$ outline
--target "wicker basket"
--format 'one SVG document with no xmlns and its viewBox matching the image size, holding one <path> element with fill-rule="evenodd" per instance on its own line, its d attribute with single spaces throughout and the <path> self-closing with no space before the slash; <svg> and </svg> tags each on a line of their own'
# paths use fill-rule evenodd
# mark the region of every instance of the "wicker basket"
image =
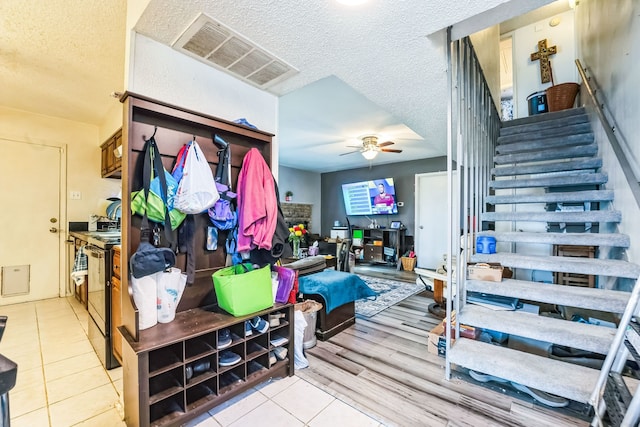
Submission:
<svg viewBox="0 0 640 427">
<path fill-rule="evenodd" d="M 549 87 L 546 91 L 547 103 L 549 112 L 558 111 L 572 108 L 579 89 L 579 84 L 575 83 L 564 83 Z"/>
<path fill-rule="evenodd" d="M 414 269 L 416 264 L 417 258 L 405 257 L 401 257 L 401 259 L 403 270 L 408 271 L 413 271 Z"/>
</svg>

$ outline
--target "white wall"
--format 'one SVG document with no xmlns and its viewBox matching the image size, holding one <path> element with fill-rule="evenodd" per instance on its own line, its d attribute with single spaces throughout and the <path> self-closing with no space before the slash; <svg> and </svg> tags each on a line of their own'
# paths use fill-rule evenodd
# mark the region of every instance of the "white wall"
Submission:
<svg viewBox="0 0 640 427">
<path fill-rule="evenodd" d="M 635 170 L 636 177 L 640 177 L 640 129 L 638 125 L 640 117 L 640 102 L 638 102 L 638 89 L 640 85 L 640 28 L 637 17 L 640 13 L 640 3 L 636 0 L 617 0 L 614 8 L 609 0 L 593 0 L 586 2 L 581 2 L 576 9 L 576 27 L 580 37 L 580 58 L 582 65 L 588 69 L 599 89 L 599 100 L 605 104 L 607 112 L 614 118 L 617 137 L 621 142 Z"/>
<path fill-rule="evenodd" d="M 615 120 L 616 136 L 626 149 L 627 156 L 637 169 L 640 155 L 640 144 L 637 143 L 640 132 L 637 125 L 640 121 L 640 105 L 637 94 L 640 81 L 638 56 L 640 48 L 636 41 L 640 39 L 640 24 L 636 18 L 640 12 L 640 6 L 636 0 L 619 0 L 613 8 L 608 0 L 593 0 L 586 2 L 581 2 L 576 9 L 576 26 L 579 43 L 580 58 L 598 89 L 599 101 L 605 103 L 605 109 Z M 625 254 L 631 262 L 640 263 L 640 209 L 631 194 L 628 185 L 615 156 L 609 147 L 606 136 L 597 119 L 593 118 L 594 128 L 604 163 L 603 169 L 607 172 L 609 180 L 605 187 L 615 190 L 615 198 L 613 208 L 622 212 L 623 219 L 619 226 L 619 231 L 631 236 L 631 246 Z"/>
<path fill-rule="evenodd" d="M 579 82 L 579 76 L 574 62 L 577 57 L 576 53 L 574 31 L 574 11 L 570 10 L 555 16 L 560 19 L 559 25 L 552 27 L 548 25 L 551 18 L 542 20 L 530 25 L 517 29 L 513 33 L 514 77 L 514 118 L 524 117 L 528 116 L 527 97 L 533 93 L 544 90 L 551 86 L 551 83 L 541 83 L 540 72 L 540 61 L 530 61 L 530 54 L 538 50 L 537 41 L 547 38 L 547 47 L 557 46 L 557 53 L 551 56 L 550 60 L 555 83 Z"/>
<path fill-rule="evenodd" d="M 129 91 L 188 109 L 231 121 L 241 118 L 245 118 L 261 130 L 276 134 L 272 150 L 272 169 L 278 171 L 277 116 L 278 100 L 276 96 L 254 87 L 146 37 L 136 33 L 134 40 L 133 62 L 130 66 Z"/>
<path fill-rule="evenodd" d="M 300 170 L 288 167 L 280 166 L 279 169 L 278 184 L 280 195 L 280 203 L 287 203 L 284 201 L 286 191 L 291 191 L 294 195 L 292 201 L 295 203 L 308 204 L 312 205 L 312 223 L 315 229 L 313 232 L 320 233 L 321 215 L 321 175 L 318 173 Z"/>
</svg>

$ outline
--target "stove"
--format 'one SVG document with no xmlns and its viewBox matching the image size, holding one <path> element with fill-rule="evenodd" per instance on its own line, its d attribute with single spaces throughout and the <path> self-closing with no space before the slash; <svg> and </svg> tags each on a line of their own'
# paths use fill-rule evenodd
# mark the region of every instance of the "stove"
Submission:
<svg viewBox="0 0 640 427">
<path fill-rule="evenodd" d="M 86 232 L 88 244 L 84 247 L 88 258 L 88 300 L 87 305 L 90 317 L 88 331 L 89 339 L 102 363 L 107 370 L 120 366 L 112 353 L 112 345 L 111 341 L 113 332 L 111 328 L 111 276 L 113 268 L 112 263 L 112 247 L 120 242 L 120 231 L 98 231 L 94 232 Z"/>
</svg>

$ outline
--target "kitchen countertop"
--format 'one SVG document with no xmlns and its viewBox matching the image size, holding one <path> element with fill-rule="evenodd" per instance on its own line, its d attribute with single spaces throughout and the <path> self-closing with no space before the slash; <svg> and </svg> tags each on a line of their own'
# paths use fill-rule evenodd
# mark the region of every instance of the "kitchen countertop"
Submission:
<svg viewBox="0 0 640 427">
<path fill-rule="evenodd" d="M 73 237 L 87 242 L 90 244 L 106 249 L 110 248 L 116 244 L 120 244 L 120 240 L 121 234 L 120 230 L 106 230 L 104 231 L 70 231 L 69 235 Z"/>
</svg>

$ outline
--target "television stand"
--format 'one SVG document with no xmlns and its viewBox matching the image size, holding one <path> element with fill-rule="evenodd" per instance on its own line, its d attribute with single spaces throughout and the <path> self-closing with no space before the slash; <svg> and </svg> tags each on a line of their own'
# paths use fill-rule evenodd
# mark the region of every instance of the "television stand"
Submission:
<svg viewBox="0 0 640 427">
<path fill-rule="evenodd" d="M 361 251 L 361 256 L 355 258 L 358 260 L 371 263 L 380 264 L 396 265 L 400 256 L 404 253 L 405 229 L 371 228 L 353 228 L 353 235 L 358 231 L 362 232 L 362 246 L 351 245 L 354 252 L 358 249 Z"/>
</svg>

